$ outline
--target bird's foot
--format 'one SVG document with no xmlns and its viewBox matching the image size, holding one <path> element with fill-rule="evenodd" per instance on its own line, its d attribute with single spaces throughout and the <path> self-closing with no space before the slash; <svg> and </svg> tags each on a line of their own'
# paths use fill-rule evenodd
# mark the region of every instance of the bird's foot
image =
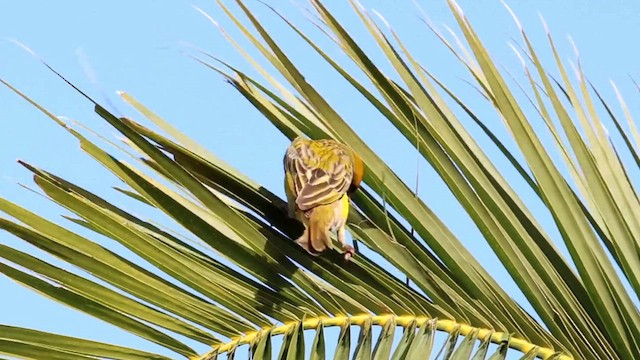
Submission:
<svg viewBox="0 0 640 360">
<path fill-rule="evenodd" d="M 343 257 L 344 255 L 344 260 L 345 262 L 349 261 L 351 257 L 355 254 L 355 250 L 353 246 L 346 244 L 345 243 L 342 247 L 342 248 L 344 252 Z"/>
</svg>

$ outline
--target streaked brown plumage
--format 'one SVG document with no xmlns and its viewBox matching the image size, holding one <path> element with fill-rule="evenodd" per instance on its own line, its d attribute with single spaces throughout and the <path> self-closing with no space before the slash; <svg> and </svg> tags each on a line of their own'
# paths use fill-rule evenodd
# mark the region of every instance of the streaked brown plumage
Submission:
<svg viewBox="0 0 640 360">
<path fill-rule="evenodd" d="M 345 259 L 349 259 L 353 252 L 353 247 L 345 243 L 345 226 L 349 208 L 349 193 L 358 187 L 362 179 L 364 170 L 362 161 L 350 147 L 331 139 L 315 140 L 310 140 L 298 137 L 289 145 L 284 158 L 285 186 L 288 202 L 289 217 L 298 219 L 305 225 L 305 232 L 296 242 L 315 256 L 332 247 L 329 231 L 335 231 L 345 253 Z"/>
</svg>

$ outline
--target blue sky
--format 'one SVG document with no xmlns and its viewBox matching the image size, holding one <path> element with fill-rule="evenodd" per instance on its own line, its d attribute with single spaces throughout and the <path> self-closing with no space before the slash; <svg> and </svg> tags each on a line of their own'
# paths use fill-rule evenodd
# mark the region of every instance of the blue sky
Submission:
<svg viewBox="0 0 640 360">
<path fill-rule="evenodd" d="M 91 106 L 9 38 L 24 43 L 75 83 L 101 101 L 111 100 L 117 113 L 141 118 L 116 97 L 115 91 L 123 90 L 133 95 L 214 153 L 267 187 L 281 194 L 281 159 L 287 141 L 218 75 L 195 62 L 189 56 L 195 46 L 249 70 L 249 66 L 228 44 L 213 25 L 191 6 L 196 5 L 213 16 L 234 36 L 238 34 L 213 1 L 156 1 L 152 0 L 96 2 L 67 1 L 51 2 L 25 0 L 6 3 L 0 13 L 0 55 L 0 77 L 22 90 L 54 113 L 80 122 L 113 139 L 117 134 L 93 115 Z M 637 94 L 628 77 L 640 78 L 635 34 L 640 34 L 640 3 L 624 0 L 508 1 L 548 62 L 552 63 L 538 14 L 542 14 L 554 35 L 563 59 L 574 59 L 574 54 L 566 35 L 571 36 L 578 48 L 585 72 L 610 100 L 615 99 L 608 86 L 609 79 L 616 81 L 633 109 Z M 57 174 L 100 194 L 127 203 L 109 188 L 118 182 L 85 155 L 70 136 L 28 104 L 6 89 L 0 88 L 0 196 L 58 221 L 64 211 L 18 185 L 32 183 L 29 173 L 14 161 L 19 158 Z M 415 183 L 416 155 L 394 130 L 353 95 L 325 65 L 258 2 L 248 1 L 268 27 L 281 37 L 284 47 L 308 77 L 381 156 L 410 184 Z M 0 276 L 0 323 L 30 327 L 157 351 L 161 349 L 95 320 L 47 300 Z M 369 0 L 362 4 L 382 13 L 424 65 L 464 96 L 501 136 L 508 136 L 489 107 L 465 82 L 469 77 L 420 21 L 412 1 Z M 518 39 L 517 27 L 499 1 L 460 0 L 460 4 L 484 40 L 494 58 L 517 76 L 521 75 L 520 63 L 507 44 L 513 38 Z M 493 266 L 495 259 L 472 224 L 459 221 L 461 209 L 433 171 L 423 162 L 420 166 L 420 195 L 487 266 Z M 345 1 L 327 1 L 338 16 L 386 71 L 392 71 Z M 456 25 L 444 1 L 419 1 L 435 24 Z M 273 1 L 274 5 L 306 29 L 313 31 L 298 9 L 286 1 Z M 494 276 L 512 288 L 515 298 L 520 297 L 503 270 L 495 266 Z M 0 232 L 0 242 L 28 250 L 20 241 Z M 543 225 L 551 224 L 547 213 L 539 212 Z M 347 60 L 333 48 L 327 48 L 341 61 Z M 329 45 L 319 34 L 313 33 L 319 42 Z"/>
</svg>

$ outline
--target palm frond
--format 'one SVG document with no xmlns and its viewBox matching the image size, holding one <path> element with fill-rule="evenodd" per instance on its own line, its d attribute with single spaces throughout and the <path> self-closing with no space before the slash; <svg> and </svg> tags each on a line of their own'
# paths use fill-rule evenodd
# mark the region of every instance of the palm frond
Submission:
<svg viewBox="0 0 640 360">
<path fill-rule="evenodd" d="M 328 346 L 336 359 L 408 359 L 433 355 L 453 359 L 505 359 L 508 349 L 517 349 L 524 359 L 640 359 L 640 318 L 637 307 L 639 261 L 640 204 L 625 157 L 631 156 L 639 164 L 636 146 L 607 102 L 587 81 L 578 64 L 576 83 L 572 82 L 549 35 L 559 80 L 552 76 L 523 30 L 521 50 L 528 88 L 510 86 L 458 5 L 448 0 L 460 32 L 457 49 L 430 23 L 424 31 L 433 31 L 469 72 L 474 84 L 511 134 L 518 149 L 509 149 L 465 100 L 421 64 L 390 25 L 381 26 L 356 0 L 350 4 L 395 73 L 385 74 L 334 15 L 319 0 L 312 0 L 317 26 L 361 72 L 357 77 L 295 24 L 273 9 L 274 13 L 406 139 L 443 180 L 533 308 L 535 317 L 528 313 L 487 270 L 441 218 L 376 154 L 292 61 L 277 39 L 242 1 L 236 0 L 238 15 L 219 0 L 220 9 L 256 51 L 249 51 L 216 23 L 225 36 L 264 80 L 202 51 L 195 59 L 222 76 L 287 137 L 334 138 L 351 146 L 366 163 L 365 187 L 354 193 L 348 224 L 351 235 L 366 247 L 350 263 L 343 264 L 335 250 L 315 259 L 291 241 L 301 233 L 301 224 L 288 218 L 284 201 L 190 139 L 126 92 L 119 95 L 160 131 L 132 119 L 116 117 L 48 65 L 44 64 L 93 104 L 96 114 L 124 136 L 128 161 L 120 159 L 5 81 L 0 81 L 62 127 L 79 142 L 81 148 L 122 182 L 115 190 L 166 216 L 162 226 L 140 217 L 63 178 L 25 162 L 20 163 L 33 174 L 39 192 L 72 214 L 67 220 L 124 247 L 148 265 L 144 267 L 88 237 L 61 226 L 7 200 L 0 199 L 0 228 L 79 270 L 78 274 L 0 243 L 0 272 L 49 298 L 89 314 L 189 359 L 235 358 L 237 349 L 248 349 L 253 359 L 271 359 L 276 352 L 275 337 L 281 342 L 278 359 L 303 359 L 310 348 L 311 359 L 325 359 Z M 115 346 L 1 325 L 0 353 L 24 358 L 55 359 L 94 358 L 127 359 L 166 357 Z M 555 221 L 555 228 L 543 228 L 536 213 L 513 187 L 508 174 L 527 184 Z M 625 143 L 620 147 L 605 130 L 604 109 Z M 552 138 L 557 154 L 545 147 L 539 119 Z M 325 328 L 340 327 L 337 343 L 328 343 Z M 569 255 L 562 254 L 550 233 L 558 231 Z M 529 115 L 517 94 L 520 89 L 535 111 Z M 499 150 L 492 153 L 479 144 L 486 136 Z M 492 157 L 505 155 L 509 169 L 500 168 Z M 192 343 L 212 349 L 199 355 Z M 634 122 L 618 93 L 628 123 Z M 361 332 L 352 345 L 351 331 L 357 328 Z M 480 132 L 465 125 L 469 119 L 479 126 Z M 416 287 L 396 277 L 403 273 Z M 438 333 L 447 336 L 441 344 L 435 340 Z M 313 343 L 306 345 L 306 334 L 313 335 Z M 279 73 L 270 75 L 267 63 Z"/>
</svg>

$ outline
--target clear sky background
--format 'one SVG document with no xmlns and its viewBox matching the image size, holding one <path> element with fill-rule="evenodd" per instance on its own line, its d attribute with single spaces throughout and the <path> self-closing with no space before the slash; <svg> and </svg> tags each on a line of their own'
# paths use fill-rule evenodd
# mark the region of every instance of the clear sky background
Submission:
<svg viewBox="0 0 640 360">
<path fill-rule="evenodd" d="M 151 0 L 95 2 L 83 1 L 3 1 L 0 9 L 0 39 L 0 69 L 0 76 L 57 114 L 79 121 L 113 140 L 118 135 L 93 114 L 91 105 L 42 66 L 36 59 L 7 39 L 21 41 L 99 101 L 112 100 L 118 115 L 139 116 L 116 97 L 115 90 L 126 90 L 217 155 L 278 194 L 282 194 L 281 158 L 288 141 L 218 75 L 190 59 L 191 44 L 249 70 L 249 65 L 232 49 L 213 25 L 190 5 L 196 5 L 210 14 L 232 34 L 238 34 L 213 1 L 158 1 Z M 579 49 L 584 71 L 612 102 L 615 98 L 609 87 L 609 79 L 615 80 L 635 111 L 637 94 L 628 77 L 640 78 L 638 42 L 640 31 L 640 2 L 627 0 L 508 1 L 539 48 L 548 64 L 552 65 L 538 13 L 543 15 L 555 37 L 563 59 L 576 58 L 566 36 L 570 34 Z M 125 205 L 130 203 L 109 188 L 120 183 L 83 153 L 71 136 L 7 89 L 0 86 L 0 196 L 60 222 L 64 210 L 17 185 L 31 183 L 30 173 L 14 162 L 18 157 Z M 298 64 L 308 78 L 409 185 L 415 182 L 416 155 L 400 136 L 347 87 L 274 16 L 256 1 L 248 1 Z M 161 348 L 42 297 L 0 276 L 0 323 L 90 338 L 170 354 Z M 412 1 L 364 0 L 365 7 L 381 12 L 423 64 L 459 92 L 500 136 L 509 136 L 489 106 L 464 82 L 470 78 L 418 18 Z M 420 195 L 509 290 L 518 299 L 523 299 L 474 227 L 438 178 L 423 161 L 420 165 Z M 515 23 L 498 0 L 461 0 L 461 5 L 497 61 L 522 79 L 520 63 L 507 44 L 512 38 L 519 39 Z M 341 0 L 325 1 L 386 71 L 392 72 L 348 4 Z M 434 23 L 456 26 L 444 0 L 420 2 Z M 286 0 L 270 2 L 308 30 L 313 31 L 298 9 Z M 519 183 L 515 184 L 546 226 L 552 225 L 549 217 Z M 37 253 L 6 233 L 0 233 L 0 242 Z M 347 60 L 318 33 L 313 36 L 341 61 Z"/>
</svg>

